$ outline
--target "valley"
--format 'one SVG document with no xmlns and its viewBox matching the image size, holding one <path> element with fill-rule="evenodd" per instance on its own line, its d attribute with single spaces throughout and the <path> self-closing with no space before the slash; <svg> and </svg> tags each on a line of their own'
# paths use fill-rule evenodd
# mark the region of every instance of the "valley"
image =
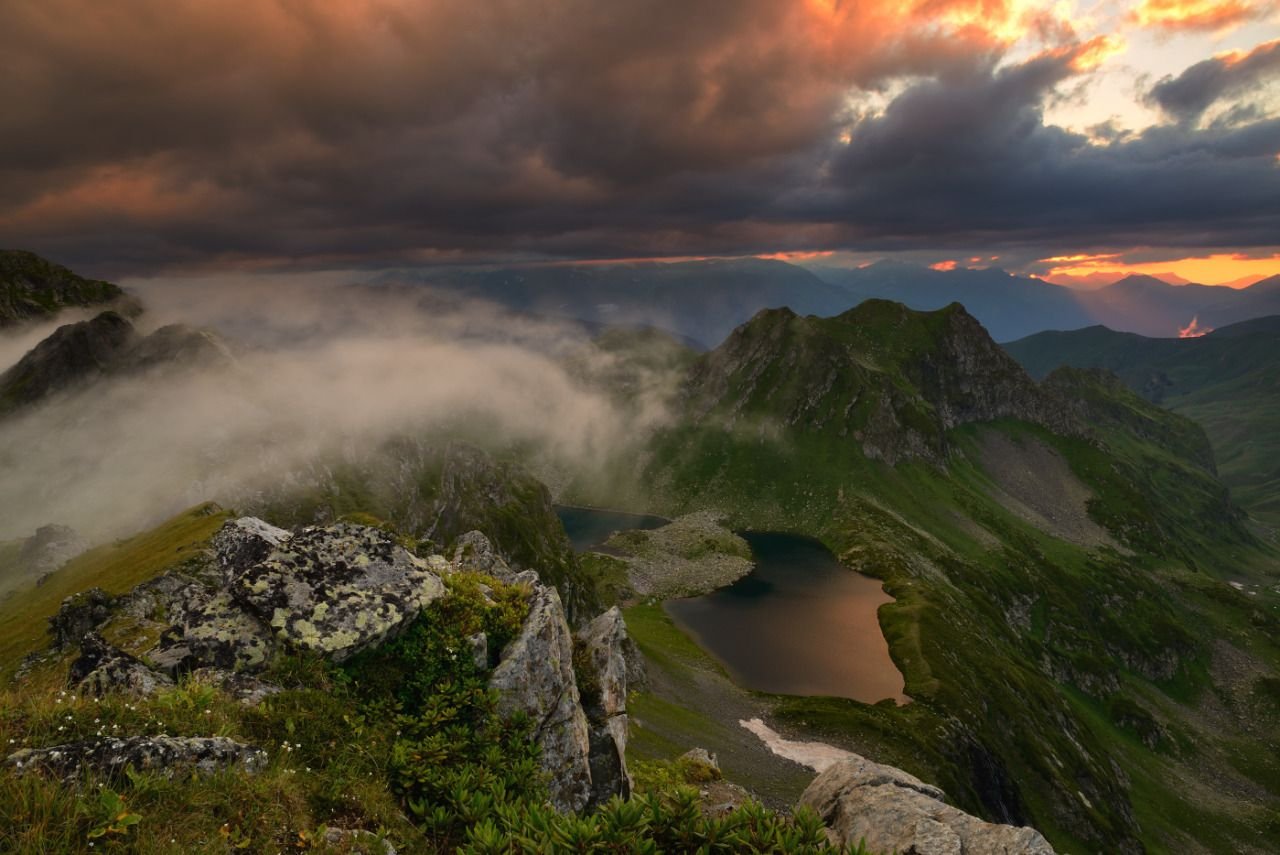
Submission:
<svg viewBox="0 0 1280 855">
<path fill-rule="evenodd" d="M 1153 343 L 1159 353 L 1220 352 L 1209 375 L 1164 356 L 1154 369 L 1134 357 L 1145 341 L 1123 337 L 1110 375 L 1073 359 L 1053 334 L 1033 365 L 1025 341 L 1003 347 L 959 304 L 924 313 L 878 298 L 828 317 L 765 308 L 705 354 L 650 329 L 584 336 L 580 328 L 530 320 L 529 347 L 497 344 L 512 315 L 482 316 L 446 328 L 396 297 L 401 329 L 390 349 L 361 337 L 317 342 L 296 334 L 268 353 L 226 342 L 207 329 L 107 319 L 123 338 L 98 352 L 93 325 L 65 327 L 4 375 L 13 388 L 43 390 L 0 414 L 0 433 L 69 451 L 86 426 L 67 414 L 93 406 L 99 433 L 137 430 L 136 413 L 171 413 L 206 383 L 221 402 L 253 402 L 249 421 L 232 405 L 227 419 L 182 422 L 183 445 L 158 444 L 188 475 L 174 486 L 150 476 L 136 512 L 116 501 L 122 536 L 39 572 L 26 556 L 78 542 L 72 532 L 10 530 L 2 552 L 9 592 L 0 604 L 0 645 L 5 671 L 49 679 L 67 664 L 46 650 L 43 622 L 60 614 L 66 597 L 100 586 L 104 637 L 145 663 L 182 678 L 171 617 L 152 611 L 122 619 L 114 603 L 173 573 L 208 586 L 210 538 L 246 514 L 287 532 L 369 530 L 443 566 L 516 579 L 529 567 L 562 604 L 565 625 L 577 630 L 617 605 L 649 675 L 627 694 L 631 736 L 624 753 L 642 787 L 664 786 L 691 748 L 712 751 L 732 792 L 788 813 L 819 770 L 781 755 L 868 758 L 943 789 L 957 808 L 992 822 L 1034 826 L 1060 851 L 1265 851 L 1280 815 L 1280 766 L 1265 748 L 1280 739 L 1280 715 L 1271 699 L 1280 676 L 1280 554 L 1261 526 L 1268 506 L 1237 480 L 1224 434 L 1157 405 L 1210 390 L 1207 408 L 1226 417 L 1229 390 L 1255 389 L 1253 401 L 1267 401 L 1266 322 L 1184 343 Z M 9 522 L 67 508 L 54 486 L 85 477 L 58 467 L 77 456 L 8 457 L 9 471 L 52 498 Z M 522 378 L 472 397 L 429 369 L 446 352 L 455 371 Z M 298 358 L 362 346 L 371 374 L 335 385 L 323 377 L 333 361 Z M 543 413 L 581 413 L 579 423 L 533 418 L 505 402 L 530 400 L 530 390 L 555 396 Z M 103 456 L 91 471 L 99 483 L 142 484 L 123 459 Z M 285 382 L 326 391 L 287 410 L 271 402 Z M 192 498 L 206 502 L 157 526 L 140 521 Z M 211 605 L 184 632 L 205 641 Z M 1269 422 L 1253 420 L 1242 430 L 1269 437 Z M 1109 354 L 1089 329 L 1088 354 Z M 307 436 L 305 454 L 288 444 L 288 436 Z M 378 653 L 389 676 L 404 666 Z M 353 419 L 344 399 L 367 407 Z M 303 682 L 331 679 L 322 667 Z"/>
</svg>

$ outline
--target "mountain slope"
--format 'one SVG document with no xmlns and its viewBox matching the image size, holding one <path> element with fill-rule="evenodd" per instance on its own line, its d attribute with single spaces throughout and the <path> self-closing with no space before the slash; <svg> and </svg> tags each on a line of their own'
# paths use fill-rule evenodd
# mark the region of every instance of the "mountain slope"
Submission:
<svg viewBox="0 0 1280 855">
<path fill-rule="evenodd" d="M 874 298 L 897 300 L 916 310 L 934 310 L 958 301 L 984 325 L 996 340 L 1006 342 L 1047 330 L 1075 330 L 1100 323 L 1114 330 L 1135 332 L 1147 336 L 1175 336 L 1195 319 L 1200 329 L 1223 326 L 1252 318 L 1280 313 L 1280 277 L 1272 277 L 1242 289 L 1192 284 L 1175 286 L 1150 276 L 1128 276 L 1104 288 L 1088 291 L 1072 289 L 1033 278 L 1015 276 L 997 268 L 937 270 L 892 262 L 882 262 L 863 268 L 818 268 L 820 277 L 847 290 L 855 300 Z"/>
<path fill-rule="evenodd" d="M 1272 526 L 1280 525 L 1280 390 L 1280 316 L 1257 319 L 1222 328 L 1209 335 L 1188 339 L 1151 339 L 1098 327 L 1064 333 L 1043 333 L 1006 345 L 1006 349 L 1035 376 L 1042 376 L 1060 365 L 1108 369 L 1116 374 L 1130 389 L 1203 425 L 1213 443 L 1221 475 L 1243 507 Z"/>
<path fill-rule="evenodd" d="M 1067 851 L 1260 851 L 1274 828 L 1280 767 L 1261 747 L 1280 737 L 1280 715 L 1260 701 L 1280 672 L 1276 555 L 1252 539 L 1217 477 L 1203 435 L 1195 425 L 1125 390 L 1104 375 L 1068 371 L 1037 387 L 958 306 L 926 314 L 873 302 L 836 319 L 803 318 L 784 312 L 763 312 L 695 365 L 684 390 L 682 417 L 653 441 L 643 472 L 654 497 L 651 510 L 671 515 L 709 507 L 728 511 L 735 526 L 799 532 L 819 537 L 850 567 L 882 579 L 896 602 L 881 608 L 880 621 L 914 704 L 889 710 L 829 699 L 783 699 L 774 710 L 780 721 L 865 753 L 902 754 L 901 739 L 912 740 L 910 771 L 944 787 L 961 805 L 995 819 L 1031 823 Z M 885 455 L 876 412 L 894 415 L 885 437 L 901 437 Z M 1227 585 L 1228 576 L 1265 585 L 1250 597 Z M 1084 522 L 1064 526 L 1049 517 L 1080 513 Z"/>
<path fill-rule="evenodd" d="M 166 370 L 181 366 L 230 364 L 235 361 L 226 345 L 213 333 L 180 325 L 166 326 L 146 336 L 140 335 L 129 321 L 114 311 L 106 311 L 91 319 L 59 327 L 14 365 L 0 375 L 0 415 L 33 404 L 61 392 L 90 385 L 96 379 L 108 374 L 127 374 L 153 370 Z"/>
<path fill-rule="evenodd" d="M 85 279 L 60 266 L 29 252 L 14 250 L 0 250 L 0 329 L 33 319 L 48 317 L 67 307 L 101 305 L 126 299 L 124 293 L 118 286 L 104 281 Z"/>
</svg>

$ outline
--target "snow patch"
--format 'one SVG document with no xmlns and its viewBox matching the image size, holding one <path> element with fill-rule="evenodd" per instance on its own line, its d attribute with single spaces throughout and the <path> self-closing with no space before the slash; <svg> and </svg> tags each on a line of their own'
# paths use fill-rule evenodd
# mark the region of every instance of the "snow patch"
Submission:
<svg viewBox="0 0 1280 855">
<path fill-rule="evenodd" d="M 852 758 L 860 758 L 855 754 L 824 743 L 788 740 L 770 728 L 759 717 L 748 720 L 739 720 L 740 725 L 761 739 L 772 753 L 821 773 L 836 763 Z"/>
</svg>

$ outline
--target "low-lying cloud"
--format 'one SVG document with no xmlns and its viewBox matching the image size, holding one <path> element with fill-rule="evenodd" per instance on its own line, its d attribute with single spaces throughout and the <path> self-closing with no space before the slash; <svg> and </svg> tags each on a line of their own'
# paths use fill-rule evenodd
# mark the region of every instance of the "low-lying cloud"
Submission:
<svg viewBox="0 0 1280 855">
<path fill-rule="evenodd" d="M 155 306 L 145 323 L 150 327 L 178 319 L 243 331 L 235 365 L 108 379 L 0 422 L 0 539 L 29 536 L 36 527 L 53 522 L 70 525 L 93 541 L 130 532 L 205 499 L 234 503 L 237 498 L 275 489 L 290 474 L 317 461 L 355 459 L 393 438 L 428 436 L 440 430 L 482 423 L 504 442 L 532 449 L 552 469 L 590 471 L 663 416 L 660 394 L 623 406 L 567 367 L 570 363 L 606 365 L 610 357 L 595 351 L 581 331 L 567 325 L 516 318 L 493 307 L 436 300 L 423 291 L 374 295 L 362 290 L 298 285 L 270 289 L 256 283 L 212 292 L 168 287 L 146 291 Z"/>
</svg>

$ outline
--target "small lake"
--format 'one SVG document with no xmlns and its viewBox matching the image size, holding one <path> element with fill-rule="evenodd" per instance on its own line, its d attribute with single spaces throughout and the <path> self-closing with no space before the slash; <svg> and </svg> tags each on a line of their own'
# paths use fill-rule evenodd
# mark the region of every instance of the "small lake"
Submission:
<svg viewBox="0 0 1280 855">
<path fill-rule="evenodd" d="M 654 529 L 666 524 L 670 521 L 660 516 L 566 506 L 556 506 L 555 510 L 563 525 L 575 551 L 584 551 L 600 546 L 614 533 L 625 530 L 638 529 Z"/>
<path fill-rule="evenodd" d="M 789 533 L 744 532 L 757 564 L 752 573 L 730 586 L 703 596 L 669 601 L 663 606 L 675 622 L 724 665 L 736 682 L 749 689 L 777 694 L 844 697 L 871 704 L 888 698 L 905 703 L 903 677 L 891 659 L 877 616 L 879 606 L 893 601 L 879 581 L 847 569 L 817 540 Z"/>
</svg>

